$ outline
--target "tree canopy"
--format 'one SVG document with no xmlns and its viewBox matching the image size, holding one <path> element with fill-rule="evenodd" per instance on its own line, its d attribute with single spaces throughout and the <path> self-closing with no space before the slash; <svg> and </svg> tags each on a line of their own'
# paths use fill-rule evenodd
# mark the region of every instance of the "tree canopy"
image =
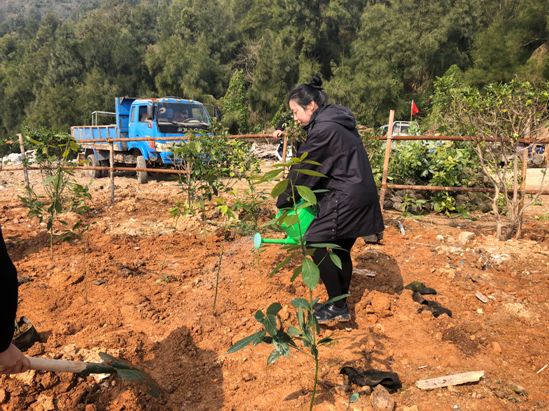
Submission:
<svg viewBox="0 0 549 411">
<path fill-rule="evenodd" d="M 397 118 L 407 118 L 412 98 L 424 109 L 430 105 L 434 81 L 454 65 L 460 69 L 462 81 L 473 87 L 516 79 L 534 82 L 549 80 L 549 0 L 313 0 L 306 2 L 295 0 L 124 0 L 87 2 L 84 9 L 75 1 L 48 0 L 49 7 L 38 7 L 39 2 L 10 0 L 5 4 L 3 17 L 0 21 L 0 139 L 6 139 L 26 127 L 46 127 L 65 132 L 70 126 L 88 122 L 92 110 L 112 110 L 115 96 L 127 95 L 144 97 L 170 95 L 217 102 L 221 105 L 237 72 L 240 96 L 237 104 L 247 104 L 249 127 L 260 128 L 267 124 L 280 109 L 289 90 L 315 73 L 321 73 L 333 102 L 349 105 L 362 123 L 373 128 L 385 122 L 390 108 L 397 108 Z M 235 83 L 225 102 L 234 101 Z"/>
</svg>

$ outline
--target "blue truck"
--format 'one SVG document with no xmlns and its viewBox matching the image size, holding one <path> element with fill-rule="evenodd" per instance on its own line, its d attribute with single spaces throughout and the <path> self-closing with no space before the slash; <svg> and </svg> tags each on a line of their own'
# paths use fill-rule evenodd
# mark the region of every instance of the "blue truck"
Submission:
<svg viewBox="0 0 549 411">
<path fill-rule="evenodd" d="M 188 130 L 209 130 L 211 123 L 211 118 L 205 106 L 197 101 L 173 97 L 153 98 L 142 98 L 116 97 L 115 102 L 115 113 L 109 113 L 115 116 L 115 124 L 107 125 L 71 126 L 71 134 L 80 146 L 83 154 L 89 165 L 94 166 L 109 166 L 109 143 L 99 143 L 80 142 L 84 140 L 97 140 L 109 138 L 125 139 L 130 141 L 114 142 L 114 158 L 115 166 L 134 166 L 138 168 L 150 168 L 169 167 L 174 165 L 174 157 L 171 151 L 174 141 L 163 141 L 161 137 L 181 137 L 182 142 L 186 140 L 185 136 Z M 137 177 L 139 183 L 146 183 L 148 178 L 147 172 L 139 171 Z M 91 170 L 91 176 L 97 178 L 106 176 L 107 172 L 103 170 Z M 150 141 L 131 141 L 132 138 L 145 138 L 152 137 Z"/>
</svg>

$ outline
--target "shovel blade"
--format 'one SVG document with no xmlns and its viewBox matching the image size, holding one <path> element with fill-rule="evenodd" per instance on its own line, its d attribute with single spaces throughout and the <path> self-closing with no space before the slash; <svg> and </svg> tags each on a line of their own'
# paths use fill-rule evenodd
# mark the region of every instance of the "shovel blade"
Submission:
<svg viewBox="0 0 549 411">
<path fill-rule="evenodd" d="M 121 380 L 136 382 L 147 386 L 150 394 L 155 397 L 159 397 L 162 391 L 160 386 L 145 372 L 135 367 L 127 361 L 114 357 L 106 353 L 100 352 L 99 354 L 101 359 L 109 366 L 115 369 L 117 374 Z"/>
</svg>

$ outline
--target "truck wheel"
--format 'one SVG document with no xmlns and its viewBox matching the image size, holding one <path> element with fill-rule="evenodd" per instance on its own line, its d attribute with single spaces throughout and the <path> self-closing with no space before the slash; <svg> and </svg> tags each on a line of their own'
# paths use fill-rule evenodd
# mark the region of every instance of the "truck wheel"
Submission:
<svg viewBox="0 0 549 411">
<path fill-rule="evenodd" d="M 102 160 L 101 162 L 100 160 L 100 165 L 104 167 L 108 167 L 110 166 L 110 162 L 107 160 Z M 101 177 L 108 177 L 109 175 L 109 170 L 105 170 L 101 171 Z"/>
<path fill-rule="evenodd" d="M 94 154 L 89 154 L 87 157 L 87 161 L 89 166 L 98 167 L 100 166 L 100 163 L 96 158 Z M 100 178 L 103 176 L 103 172 L 100 170 L 89 170 L 89 176 L 93 178 Z"/>
<path fill-rule="evenodd" d="M 137 180 L 139 184 L 143 184 L 147 183 L 148 179 L 148 172 L 138 171 L 137 174 Z M 142 156 L 138 156 L 136 160 L 136 167 L 139 168 L 146 168 L 147 166 L 145 158 Z"/>
</svg>

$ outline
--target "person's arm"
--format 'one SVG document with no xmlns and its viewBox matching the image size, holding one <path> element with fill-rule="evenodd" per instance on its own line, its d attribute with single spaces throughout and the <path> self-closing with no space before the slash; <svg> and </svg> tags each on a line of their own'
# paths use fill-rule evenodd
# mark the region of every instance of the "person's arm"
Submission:
<svg viewBox="0 0 549 411">
<path fill-rule="evenodd" d="M 11 343 L 14 332 L 14 325 L 17 307 L 18 297 L 18 292 L 17 271 L 8 254 L 0 227 L 0 372 L 8 374 L 26 371 L 29 367 L 29 361 L 16 346 Z"/>
<path fill-rule="evenodd" d="M 286 124 L 290 121 L 292 117 L 290 113 L 285 113 L 283 114 L 282 114 L 279 120 L 275 126 L 275 130 L 272 135 L 276 138 L 280 138 L 284 133 L 285 127 L 286 129 Z"/>
</svg>

